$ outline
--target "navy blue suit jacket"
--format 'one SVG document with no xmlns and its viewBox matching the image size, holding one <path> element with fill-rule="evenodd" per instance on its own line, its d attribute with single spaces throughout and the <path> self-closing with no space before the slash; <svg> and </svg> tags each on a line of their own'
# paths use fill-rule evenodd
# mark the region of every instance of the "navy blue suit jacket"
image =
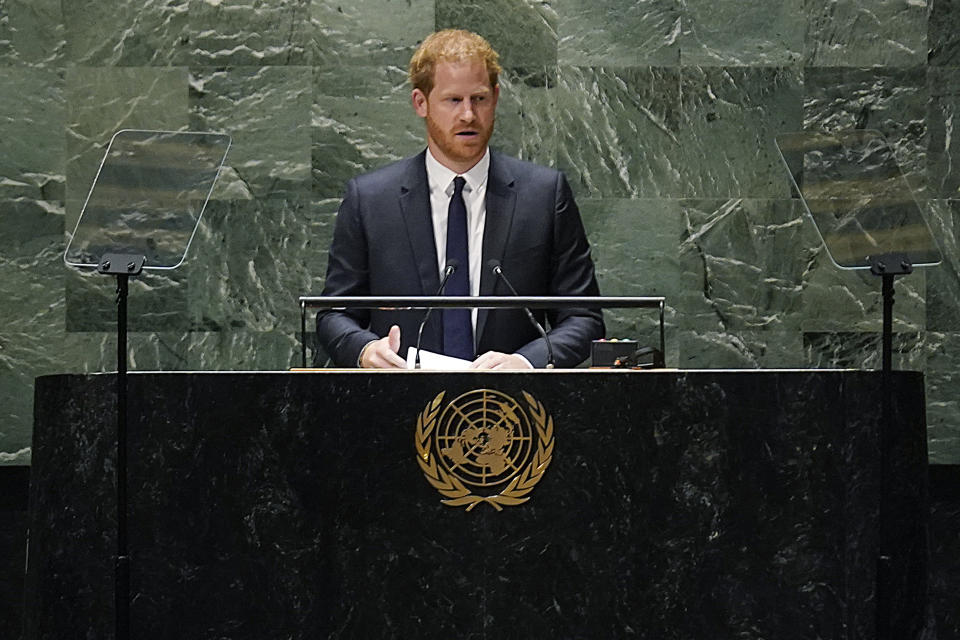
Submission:
<svg viewBox="0 0 960 640">
<path fill-rule="evenodd" d="M 486 194 L 486 210 L 480 295 L 512 295 L 487 265 L 496 259 L 520 295 L 581 296 L 600 295 L 580 214 L 564 175 L 557 171 L 492 152 Z M 323 294 L 332 296 L 389 295 L 404 296 L 435 295 L 440 284 L 424 152 L 350 180 L 337 217 Z M 318 338 L 337 366 L 355 367 L 362 346 L 386 334 L 393 323 L 401 326 L 401 357 L 406 357 L 407 347 L 415 345 L 423 311 L 354 310 L 347 312 L 320 312 L 317 317 Z M 547 364 L 547 347 L 521 309 L 479 310 L 477 317 L 476 338 L 478 355 L 490 350 L 524 355 L 536 368 Z M 536 313 L 542 324 L 547 319 L 557 367 L 574 367 L 588 357 L 591 341 L 604 336 L 602 314 L 596 309 L 563 309 Z M 442 352 L 442 312 L 434 312 L 424 330 L 422 348 Z"/>
</svg>

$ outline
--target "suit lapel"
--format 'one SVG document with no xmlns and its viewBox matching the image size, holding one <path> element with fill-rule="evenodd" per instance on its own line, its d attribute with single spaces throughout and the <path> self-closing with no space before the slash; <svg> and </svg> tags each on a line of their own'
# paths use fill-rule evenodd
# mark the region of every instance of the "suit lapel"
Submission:
<svg viewBox="0 0 960 640">
<path fill-rule="evenodd" d="M 516 206 L 515 178 L 504 165 L 499 154 L 491 151 L 491 157 L 486 195 L 486 212 L 483 242 L 483 252 L 481 270 L 480 295 L 492 295 L 496 284 L 497 278 L 488 265 L 491 260 L 502 262 Z M 488 309 L 479 309 L 477 320 L 477 342 L 479 346 L 488 314 Z"/>
<path fill-rule="evenodd" d="M 439 286 L 439 275 L 437 269 L 437 257 L 431 215 L 431 209 L 425 163 L 425 151 L 412 158 L 403 179 L 400 190 L 399 204 L 405 223 L 411 248 L 422 286 L 422 295 L 433 295 Z"/>
</svg>

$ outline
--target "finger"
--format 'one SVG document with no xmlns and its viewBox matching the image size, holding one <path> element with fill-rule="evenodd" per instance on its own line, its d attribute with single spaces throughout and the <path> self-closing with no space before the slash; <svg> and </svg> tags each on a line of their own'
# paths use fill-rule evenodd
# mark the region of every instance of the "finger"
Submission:
<svg viewBox="0 0 960 640">
<path fill-rule="evenodd" d="M 493 368 L 497 370 L 526 370 L 530 368 L 522 357 L 518 356 L 515 354 L 502 354 L 502 358 L 498 362 Z"/>
<path fill-rule="evenodd" d="M 375 345 L 374 356 L 374 360 L 376 368 L 405 368 L 405 361 L 396 353 L 392 350 L 386 338 Z"/>
<path fill-rule="evenodd" d="M 405 362 L 391 349 L 389 342 L 389 336 L 385 336 L 369 345 L 363 355 L 363 360 L 360 366 L 371 368 L 401 368 L 405 366 Z"/>
<path fill-rule="evenodd" d="M 488 351 L 476 359 L 470 366 L 471 369 L 475 369 L 488 370 L 492 368 L 497 364 L 500 354 L 496 352 Z"/>
<path fill-rule="evenodd" d="M 401 334 L 399 326 L 395 325 L 392 325 L 388 333 L 388 345 L 391 351 L 395 354 L 399 353 L 401 338 Z"/>
<path fill-rule="evenodd" d="M 406 369 L 406 361 L 395 352 L 391 350 L 386 352 L 384 355 L 384 359 L 386 366 L 385 368 L 391 368 Z"/>
</svg>

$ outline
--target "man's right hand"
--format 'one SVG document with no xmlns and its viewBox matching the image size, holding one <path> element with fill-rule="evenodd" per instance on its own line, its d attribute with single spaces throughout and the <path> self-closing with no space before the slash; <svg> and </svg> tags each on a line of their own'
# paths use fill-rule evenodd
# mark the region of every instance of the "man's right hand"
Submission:
<svg viewBox="0 0 960 640">
<path fill-rule="evenodd" d="M 406 369 L 406 362 L 398 354 L 400 347 L 400 327 L 394 324 L 390 329 L 387 336 L 368 344 L 361 353 L 360 366 L 364 368 L 397 369 Z"/>
</svg>

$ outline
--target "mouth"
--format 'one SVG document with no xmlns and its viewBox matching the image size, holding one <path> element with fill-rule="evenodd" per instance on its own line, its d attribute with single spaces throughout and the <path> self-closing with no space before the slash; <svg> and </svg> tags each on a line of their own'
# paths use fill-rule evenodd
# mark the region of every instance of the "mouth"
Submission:
<svg viewBox="0 0 960 640">
<path fill-rule="evenodd" d="M 456 133 L 457 137 L 468 139 L 473 138 L 479 135 L 477 131 L 471 130 L 461 131 Z"/>
</svg>

